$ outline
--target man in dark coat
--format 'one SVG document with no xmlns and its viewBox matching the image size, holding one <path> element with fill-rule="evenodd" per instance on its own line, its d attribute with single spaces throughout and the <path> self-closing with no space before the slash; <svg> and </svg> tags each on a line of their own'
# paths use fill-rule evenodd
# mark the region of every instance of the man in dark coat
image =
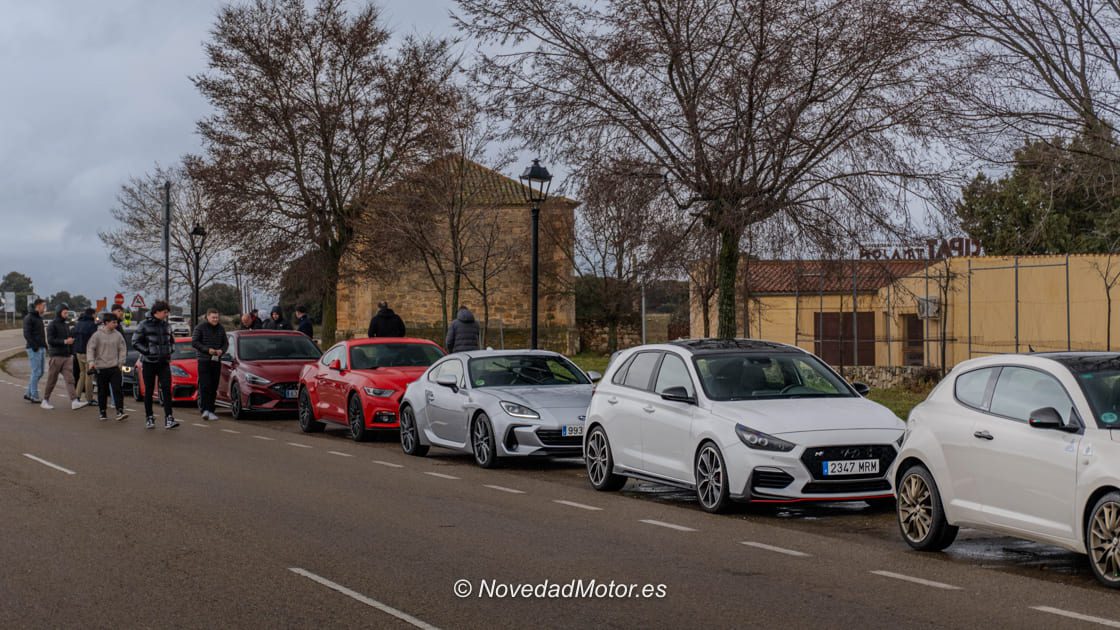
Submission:
<svg viewBox="0 0 1120 630">
<path fill-rule="evenodd" d="M 46 335 L 49 360 L 48 365 L 47 380 L 41 405 L 45 409 L 54 409 L 50 401 L 50 397 L 60 376 L 63 378 L 71 404 L 71 409 L 78 409 L 86 405 L 77 400 L 74 375 L 72 365 L 74 359 L 72 351 L 74 339 L 70 332 L 68 319 L 69 307 L 65 304 L 60 304 L 57 308 L 56 316 L 47 327 Z"/>
<path fill-rule="evenodd" d="M 42 377 L 44 372 L 46 349 L 47 345 L 42 315 L 46 307 L 45 300 L 40 298 L 35 300 L 32 309 L 23 320 L 23 334 L 30 365 L 30 379 L 23 398 L 30 403 L 39 404 L 43 401 L 39 398 L 38 384 Z"/>
<path fill-rule="evenodd" d="M 405 337 L 406 333 L 406 328 L 402 318 L 391 309 L 386 301 L 379 302 L 379 309 L 370 322 L 367 334 L 368 337 Z"/>
<path fill-rule="evenodd" d="M 155 425 L 153 410 L 153 397 L 157 379 L 160 390 L 162 404 L 165 414 L 165 429 L 172 429 L 179 426 L 172 413 L 171 370 L 170 361 L 174 348 L 174 338 L 167 319 L 170 311 L 169 305 L 163 301 L 156 301 L 147 317 L 137 328 L 133 334 L 133 348 L 139 352 L 141 359 L 144 390 L 144 402 L 146 417 L 146 429 L 153 429 Z"/>
<path fill-rule="evenodd" d="M 456 319 L 450 325 L 446 339 L 446 348 L 449 353 L 471 351 L 480 349 L 479 336 L 480 328 L 473 314 L 464 304 L 459 309 Z"/>
<path fill-rule="evenodd" d="M 264 322 L 263 328 L 269 330 L 292 330 L 291 325 L 283 318 L 282 311 L 280 306 L 276 306 L 272 308 L 269 319 Z"/>
<path fill-rule="evenodd" d="M 215 412 L 215 400 L 221 372 L 221 358 L 228 350 L 229 342 L 224 328 L 220 323 L 220 315 L 218 309 L 210 308 L 207 312 L 205 319 L 196 326 L 192 338 L 192 347 L 196 350 L 198 359 L 198 385 L 199 389 L 198 404 L 203 420 L 215 421 L 219 419 Z"/>
<path fill-rule="evenodd" d="M 77 367 L 77 395 L 80 400 L 84 393 L 87 404 L 91 406 L 95 404 L 93 389 L 93 376 L 89 374 L 86 355 L 88 341 L 97 331 L 98 327 L 94 317 L 96 311 L 92 308 L 86 308 L 79 317 L 73 328 L 73 335 L 74 339 L 73 350 Z"/>
<path fill-rule="evenodd" d="M 295 310 L 295 314 L 297 318 L 297 330 L 313 340 L 313 324 L 305 306 L 297 306 Z"/>
</svg>

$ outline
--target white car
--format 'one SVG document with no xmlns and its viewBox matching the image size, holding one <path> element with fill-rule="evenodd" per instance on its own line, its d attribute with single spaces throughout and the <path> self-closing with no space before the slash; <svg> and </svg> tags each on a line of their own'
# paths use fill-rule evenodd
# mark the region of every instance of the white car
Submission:
<svg viewBox="0 0 1120 630">
<path fill-rule="evenodd" d="M 938 551 L 950 546 L 963 525 L 1048 544 L 1088 555 L 1095 575 L 1105 586 L 1120 588 L 1120 357 L 1114 353 L 1056 353 L 994 356 L 962 362 L 912 411 L 896 468 L 898 522 L 904 541 L 917 550 Z"/>
<path fill-rule="evenodd" d="M 797 347 L 757 340 L 698 340 L 637 347 L 618 355 L 597 387 L 588 411 L 584 451 L 590 484 L 598 490 L 618 490 L 629 476 L 694 490 L 703 509 L 713 512 L 721 511 L 733 500 L 767 503 L 789 503 L 807 501 L 865 501 L 880 504 L 894 500 L 888 471 L 895 458 L 905 424 L 888 409 L 863 397 L 867 386 L 849 384 L 817 357 Z"/>
<path fill-rule="evenodd" d="M 173 335 L 177 337 L 187 337 L 191 336 L 193 332 L 186 318 L 182 316 L 172 316 L 174 315 L 168 317 L 168 322 L 171 328 Z"/>
</svg>

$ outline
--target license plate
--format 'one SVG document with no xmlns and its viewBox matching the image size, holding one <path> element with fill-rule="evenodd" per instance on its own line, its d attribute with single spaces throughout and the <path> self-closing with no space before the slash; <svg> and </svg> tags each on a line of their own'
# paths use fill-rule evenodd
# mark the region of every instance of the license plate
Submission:
<svg viewBox="0 0 1120 630">
<path fill-rule="evenodd" d="M 868 474 L 875 474 L 879 473 L 879 459 L 866 459 L 864 460 L 848 460 L 826 461 L 822 461 L 823 476 L 834 476 Z"/>
<path fill-rule="evenodd" d="M 584 425 L 566 425 L 561 428 L 561 433 L 563 437 L 570 437 L 583 436 L 584 432 Z"/>
<path fill-rule="evenodd" d="M 298 389 L 286 389 L 285 392 L 285 398 L 292 399 L 296 398 L 298 395 Z"/>
</svg>

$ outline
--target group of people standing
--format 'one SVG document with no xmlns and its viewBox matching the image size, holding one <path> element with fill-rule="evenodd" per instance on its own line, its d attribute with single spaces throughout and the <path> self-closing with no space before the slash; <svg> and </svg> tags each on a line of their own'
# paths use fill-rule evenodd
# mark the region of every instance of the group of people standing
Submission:
<svg viewBox="0 0 1120 630">
<path fill-rule="evenodd" d="M 253 309 L 240 317 L 241 330 L 293 330 L 293 326 L 284 319 L 282 310 L 280 306 L 274 306 L 271 311 L 268 320 L 261 320 L 258 309 Z M 295 329 L 313 339 L 313 324 L 306 306 L 296 306 L 295 313 L 297 320 Z"/>
<path fill-rule="evenodd" d="M 466 305 L 460 305 L 456 317 L 449 326 L 445 341 L 445 348 L 450 353 L 471 351 L 480 349 L 480 327 L 473 314 Z M 381 301 L 378 305 L 378 311 L 371 319 L 367 332 L 367 337 L 406 337 L 406 328 L 402 318 L 390 308 L 387 301 Z"/>
</svg>

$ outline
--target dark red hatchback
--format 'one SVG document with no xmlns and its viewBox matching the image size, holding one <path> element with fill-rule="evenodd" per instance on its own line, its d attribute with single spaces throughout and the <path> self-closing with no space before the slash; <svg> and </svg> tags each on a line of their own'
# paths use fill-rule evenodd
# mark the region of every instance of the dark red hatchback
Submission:
<svg viewBox="0 0 1120 630">
<path fill-rule="evenodd" d="M 221 378 L 217 394 L 217 403 L 230 408 L 235 419 L 244 419 L 254 411 L 296 411 L 300 372 L 305 364 L 316 362 L 323 354 L 310 338 L 296 331 L 261 330 L 244 330 L 229 333 L 229 352 L 222 357 Z"/>
</svg>

